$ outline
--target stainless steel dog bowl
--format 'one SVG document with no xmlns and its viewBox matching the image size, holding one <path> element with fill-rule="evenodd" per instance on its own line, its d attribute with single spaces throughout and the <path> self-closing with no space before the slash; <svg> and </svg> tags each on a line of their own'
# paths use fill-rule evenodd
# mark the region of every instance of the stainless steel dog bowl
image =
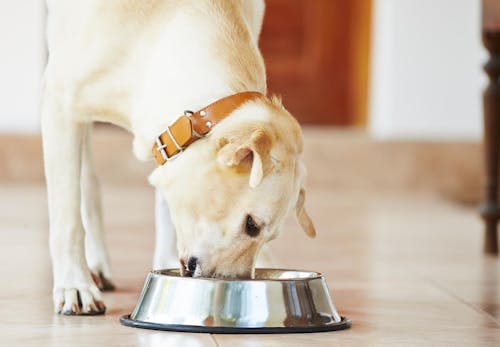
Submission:
<svg viewBox="0 0 500 347">
<path fill-rule="evenodd" d="M 150 272 L 134 311 L 130 314 L 120 318 L 121 323 L 127 326 L 150 329 L 192 332 L 221 333 L 292 333 L 329 331 L 349 328 L 351 324 L 350 320 L 340 316 L 332 303 L 324 277 L 320 273 L 303 271 L 270 269 L 255 269 L 255 279 L 243 280 L 181 277 L 177 268 Z"/>
</svg>

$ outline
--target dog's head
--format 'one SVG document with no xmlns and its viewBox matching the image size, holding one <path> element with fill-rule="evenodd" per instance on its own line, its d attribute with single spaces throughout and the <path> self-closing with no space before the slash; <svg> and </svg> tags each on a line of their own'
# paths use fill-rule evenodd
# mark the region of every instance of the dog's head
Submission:
<svg viewBox="0 0 500 347">
<path fill-rule="evenodd" d="M 302 187 L 305 170 L 301 161 L 302 137 L 298 123 L 281 105 L 279 99 L 249 101 L 215 127 L 209 136 L 192 144 L 186 151 L 175 160 L 157 168 L 150 177 L 150 182 L 163 193 L 168 203 L 178 239 L 178 247 L 183 275 L 210 277 L 252 277 L 256 259 L 263 244 L 277 237 L 285 218 L 290 211 L 294 210 L 303 229 L 311 237 L 315 237 L 315 230 L 304 208 L 305 191 Z"/>
</svg>

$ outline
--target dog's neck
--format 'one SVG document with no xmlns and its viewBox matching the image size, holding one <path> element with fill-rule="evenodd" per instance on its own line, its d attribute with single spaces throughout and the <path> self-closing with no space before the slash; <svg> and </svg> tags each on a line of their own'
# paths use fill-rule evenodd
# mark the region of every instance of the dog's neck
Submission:
<svg viewBox="0 0 500 347">
<path fill-rule="evenodd" d="M 218 21 L 231 21 L 231 25 L 215 25 L 203 22 L 212 19 L 208 18 L 193 18 L 196 14 L 187 13 L 178 16 L 159 31 L 149 53 L 149 60 L 141 83 L 137 87 L 138 93 L 133 103 L 132 128 L 134 135 L 134 152 L 139 159 L 144 160 L 151 159 L 151 148 L 156 137 L 187 110 L 196 111 L 223 97 L 245 91 L 256 91 L 266 94 L 266 81 L 263 60 L 258 49 L 256 39 L 252 37 L 248 27 L 242 18 L 221 17 Z M 229 30 L 236 25 L 245 30 Z M 199 23 L 196 27 L 191 23 Z"/>
</svg>

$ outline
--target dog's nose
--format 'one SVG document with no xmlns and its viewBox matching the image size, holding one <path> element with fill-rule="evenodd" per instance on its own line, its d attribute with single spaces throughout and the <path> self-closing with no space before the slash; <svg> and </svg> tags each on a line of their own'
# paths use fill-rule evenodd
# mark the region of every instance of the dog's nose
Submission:
<svg viewBox="0 0 500 347">
<path fill-rule="evenodd" d="M 182 276 L 188 277 L 192 277 L 194 273 L 195 272 L 199 262 L 198 258 L 194 257 L 188 257 L 187 262 L 183 259 L 180 259 L 181 267 L 181 272 Z"/>
<path fill-rule="evenodd" d="M 194 257 L 190 257 L 188 260 L 187 269 L 189 272 L 194 273 L 198 264 L 198 258 Z"/>
</svg>

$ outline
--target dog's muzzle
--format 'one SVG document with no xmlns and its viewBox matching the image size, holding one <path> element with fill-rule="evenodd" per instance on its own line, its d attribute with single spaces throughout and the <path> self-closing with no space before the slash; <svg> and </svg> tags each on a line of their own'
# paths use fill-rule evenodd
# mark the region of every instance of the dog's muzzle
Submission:
<svg viewBox="0 0 500 347">
<path fill-rule="evenodd" d="M 182 259 L 180 260 L 181 264 L 181 272 L 182 276 L 187 277 L 193 277 L 194 274 L 199 264 L 199 262 L 198 258 L 194 257 L 189 257 L 187 263 L 183 260 Z"/>
</svg>

